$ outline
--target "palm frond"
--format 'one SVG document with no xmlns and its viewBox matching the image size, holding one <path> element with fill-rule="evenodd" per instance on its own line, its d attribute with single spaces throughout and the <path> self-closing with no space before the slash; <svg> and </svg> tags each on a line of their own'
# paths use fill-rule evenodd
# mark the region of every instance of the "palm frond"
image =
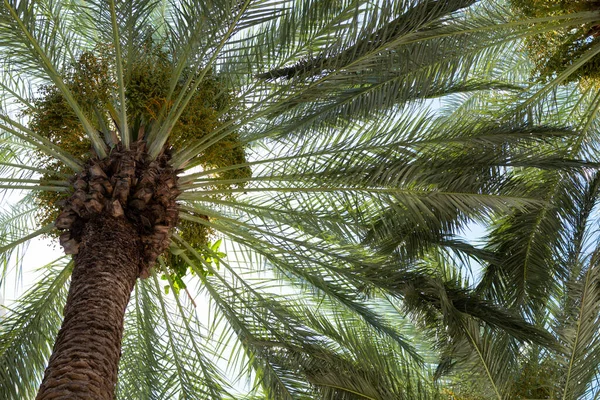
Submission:
<svg viewBox="0 0 600 400">
<path fill-rule="evenodd" d="M 564 383 L 562 385 L 562 399 L 586 397 L 597 391 L 592 382 L 593 378 L 597 375 L 600 364 L 600 352 L 598 352 L 597 335 L 598 318 L 600 305 L 598 293 L 598 254 L 595 250 L 590 257 L 590 262 L 588 268 L 572 281 L 567 290 L 567 296 L 572 302 L 560 318 L 557 332 L 564 346 L 564 354 L 559 359 L 563 368 Z"/>
<path fill-rule="evenodd" d="M 41 68 L 49 77 L 60 91 L 69 105 L 78 117 L 98 156 L 102 158 L 106 157 L 106 145 L 98 135 L 96 130 L 91 124 L 74 97 L 71 91 L 65 84 L 56 66 L 52 61 L 47 52 L 40 44 L 36 36 L 44 37 L 46 35 L 36 32 L 36 26 L 35 21 L 39 18 L 35 13 L 40 11 L 36 7 L 31 6 L 24 2 L 19 2 L 13 5 L 8 0 L 4 0 L 3 17 L 0 21 L 0 26 L 22 33 L 19 35 L 11 35 L 17 43 L 21 43 L 23 47 L 31 49 L 34 55 L 33 60 L 39 63 Z M 49 41 L 50 45 L 54 45 L 54 41 Z M 54 35 L 50 34 L 46 39 L 50 38 Z"/>
<path fill-rule="evenodd" d="M 47 360 L 51 353 L 53 343 L 62 319 L 62 312 L 66 299 L 67 289 L 66 285 L 70 276 L 72 264 L 64 259 L 60 259 L 42 268 L 45 272 L 43 278 L 14 304 L 2 319 L 0 330 L 0 364 L 4 366 L 0 374 L 0 395 L 6 399 L 20 399 L 33 397 L 37 391 Z"/>
<path fill-rule="evenodd" d="M 517 364 L 518 346 L 507 337 L 495 335 L 479 326 L 473 321 L 463 321 L 461 338 L 449 344 L 448 358 L 443 358 L 437 372 L 441 374 L 453 366 L 459 369 L 455 372 L 461 376 L 459 385 L 467 386 L 467 381 L 475 382 L 481 395 L 487 398 L 495 398 L 499 400 L 509 398 L 514 381 L 514 370 Z M 458 360 L 453 363 L 451 360 Z"/>
</svg>

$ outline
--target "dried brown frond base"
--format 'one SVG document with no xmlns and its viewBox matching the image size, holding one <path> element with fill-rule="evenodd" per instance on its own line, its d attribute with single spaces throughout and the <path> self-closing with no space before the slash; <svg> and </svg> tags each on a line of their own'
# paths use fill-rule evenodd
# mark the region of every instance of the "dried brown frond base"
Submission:
<svg viewBox="0 0 600 400">
<path fill-rule="evenodd" d="M 181 193 L 177 187 L 177 173 L 170 164 L 170 154 L 167 149 L 155 160 L 149 162 L 144 141 L 140 141 L 132 144 L 131 149 L 125 150 L 120 144 L 113 148 L 109 156 L 102 160 L 92 159 L 87 162 L 83 171 L 73 177 L 73 194 L 67 199 L 61 202 L 62 211 L 56 221 L 56 227 L 64 231 L 60 236 L 60 242 L 67 254 L 78 254 L 81 236 L 86 223 L 95 216 L 105 214 L 115 217 L 127 218 L 133 225 L 141 237 L 143 261 L 139 273 L 141 278 L 147 277 L 158 256 L 166 250 L 170 241 L 170 233 L 178 219 L 177 196 Z"/>
</svg>

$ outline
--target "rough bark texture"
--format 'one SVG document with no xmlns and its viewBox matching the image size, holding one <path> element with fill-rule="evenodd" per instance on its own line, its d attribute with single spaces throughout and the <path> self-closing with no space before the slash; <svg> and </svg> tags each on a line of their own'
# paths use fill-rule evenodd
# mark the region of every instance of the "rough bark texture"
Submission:
<svg viewBox="0 0 600 400">
<path fill-rule="evenodd" d="M 154 160 L 149 159 L 144 142 L 137 141 L 127 149 L 120 145 L 115 146 L 108 157 L 102 159 L 92 158 L 72 180 L 73 194 L 62 202 L 62 211 L 54 225 L 63 232 L 59 238 L 67 254 L 74 254 L 75 262 L 63 323 L 57 338 L 37 399 L 114 399 L 123 330 L 124 313 L 137 278 L 147 276 L 158 256 L 169 247 L 170 232 L 177 222 L 178 214 L 176 199 L 180 192 L 177 187 L 177 173 L 170 164 L 170 154 L 167 148 Z"/>
<path fill-rule="evenodd" d="M 177 222 L 178 217 L 177 196 L 181 193 L 177 187 L 178 178 L 177 173 L 170 164 L 170 154 L 167 149 L 154 160 L 149 160 L 144 142 L 134 142 L 128 150 L 119 145 L 112 149 L 109 157 L 101 160 L 95 158 L 88 161 L 82 171 L 73 177 L 73 194 L 62 203 L 63 210 L 55 222 L 56 227 L 64 232 L 59 237 L 66 254 L 78 254 L 80 245 L 82 229 L 92 217 L 103 214 L 119 217 L 125 216 L 135 227 L 144 245 L 142 256 L 145 262 L 141 264 L 140 276 L 147 277 L 158 256 L 168 248 L 170 240 L 170 232 Z"/>
<path fill-rule="evenodd" d="M 82 231 L 79 251 L 75 258 L 75 264 L 66 306 L 64 320 L 56 341 L 53 352 L 37 397 L 38 400 L 59 399 L 113 399 L 117 377 L 117 370 L 121 352 L 124 314 L 131 292 L 140 273 L 144 246 L 137 230 L 129 220 L 124 217 L 114 217 L 107 214 L 101 214 L 92 217 L 85 225 Z"/>
</svg>

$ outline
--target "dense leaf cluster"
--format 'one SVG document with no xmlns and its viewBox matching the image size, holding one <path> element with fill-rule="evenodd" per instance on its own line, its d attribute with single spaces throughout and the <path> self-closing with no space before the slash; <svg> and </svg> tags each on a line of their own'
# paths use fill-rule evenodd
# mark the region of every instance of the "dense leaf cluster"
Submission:
<svg viewBox="0 0 600 400">
<path fill-rule="evenodd" d="M 533 76 L 539 76 L 545 80 L 551 80 L 566 69 L 571 66 L 587 52 L 600 43 L 600 26 L 593 22 L 584 24 L 574 24 L 550 29 L 546 29 L 525 39 L 526 45 L 535 66 L 532 72 Z M 584 11 L 595 11 L 600 9 L 600 4 L 594 0 L 510 0 L 510 4 L 514 7 L 517 13 L 532 18 L 539 18 L 563 16 Z M 564 82 L 581 82 L 585 85 L 599 86 L 600 78 L 600 55 L 596 55 L 566 78 Z"/>
<path fill-rule="evenodd" d="M 166 52 L 146 41 L 134 63 L 126 66 L 127 81 L 126 96 L 129 125 L 134 133 L 133 140 L 143 140 L 164 112 L 169 110 L 169 78 L 173 73 L 173 64 Z M 97 46 L 94 51 L 82 53 L 64 74 L 63 79 L 81 105 L 87 117 L 98 131 L 104 133 L 106 142 L 115 144 L 118 140 L 119 117 L 112 104 L 116 81 L 110 60 L 114 55 L 111 46 Z M 26 112 L 29 119 L 29 128 L 55 145 L 84 161 L 93 156 L 91 145 L 78 118 L 55 85 L 42 85 L 33 103 L 35 108 Z M 233 95 L 210 72 L 202 81 L 174 127 L 168 147 L 182 148 L 209 135 L 229 120 L 237 106 Z M 201 169 L 225 168 L 234 165 L 243 165 L 246 161 L 245 151 L 237 133 L 232 133 L 202 151 L 191 161 Z M 68 197 L 69 193 L 48 191 L 41 191 L 36 194 L 39 206 L 38 221 L 41 227 L 55 221 L 61 209 L 61 201 Z M 184 222 L 178 226 L 178 233 L 197 249 L 209 243 L 213 230 L 206 225 Z M 55 173 L 44 173 L 41 179 L 44 183 L 60 181 L 62 175 L 69 174 L 71 170 L 62 163 L 39 152 L 39 166 Z M 230 168 L 216 174 L 216 178 L 232 180 L 239 179 L 242 183 L 217 185 L 222 188 L 243 186 L 243 180 L 251 175 L 250 167 L 241 166 L 236 168 Z M 188 265 L 176 255 L 170 255 L 171 278 L 182 288 L 186 287 L 181 279 L 187 272 Z M 176 96 L 181 89 L 179 86 L 173 89 Z M 228 195 L 215 195 L 222 198 Z M 208 220 L 207 216 L 199 216 Z"/>
</svg>

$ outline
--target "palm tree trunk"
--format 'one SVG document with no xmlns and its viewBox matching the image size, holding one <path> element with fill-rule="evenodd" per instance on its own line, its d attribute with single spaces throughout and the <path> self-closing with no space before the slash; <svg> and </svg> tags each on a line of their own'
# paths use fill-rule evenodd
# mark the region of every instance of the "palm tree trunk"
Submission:
<svg viewBox="0 0 600 400">
<path fill-rule="evenodd" d="M 121 353 L 121 345 L 125 309 L 140 271 L 143 247 L 139 234 L 125 217 L 112 217 L 103 213 L 89 220 L 83 228 L 79 250 L 75 258 L 75 264 L 64 314 L 64 320 L 53 349 L 52 354 L 36 399 L 114 399 L 118 365 Z"/>
</svg>

